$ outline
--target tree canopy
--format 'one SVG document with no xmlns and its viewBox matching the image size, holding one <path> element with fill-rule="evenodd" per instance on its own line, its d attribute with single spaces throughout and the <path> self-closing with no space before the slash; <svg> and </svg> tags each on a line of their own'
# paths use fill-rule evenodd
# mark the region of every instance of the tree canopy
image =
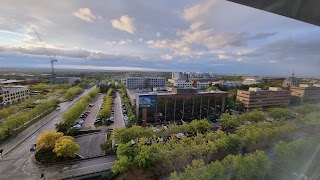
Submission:
<svg viewBox="0 0 320 180">
<path fill-rule="evenodd" d="M 74 138 L 70 136 L 65 136 L 61 137 L 56 141 L 55 146 L 53 150 L 57 155 L 57 156 L 70 157 L 75 157 L 79 151 L 79 145 L 76 143 Z"/>
<path fill-rule="evenodd" d="M 53 150 L 55 147 L 56 142 L 62 137 L 63 137 L 63 133 L 59 132 L 57 132 L 54 130 L 48 130 L 46 131 L 45 131 L 41 134 L 36 143 L 36 149 L 39 150 L 42 148 L 51 149 Z"/>
</svg>

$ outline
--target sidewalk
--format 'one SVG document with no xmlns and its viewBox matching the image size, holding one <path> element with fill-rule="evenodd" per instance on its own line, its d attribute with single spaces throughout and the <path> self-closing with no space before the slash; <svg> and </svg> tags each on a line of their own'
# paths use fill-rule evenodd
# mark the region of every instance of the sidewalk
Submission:
<svg viewBox="0 0 320 180">
<path fill-rule="evenodd" d="M 112 166 L 113 166 L 115 161 L 118 158 L 115 156 L 106 156 L 94 158 L 90 158 L 82 160 L 66 162 L 48 166 L 44 165 L 39 165 L 34 162 L 34 156 L 29 159 L 29 161 L 30 165 L 37 168 L 42 169 L 46 179 L 49 179 L 60 180 L 90 174 L 103 171 L 111 170 Z"/>
</svg>

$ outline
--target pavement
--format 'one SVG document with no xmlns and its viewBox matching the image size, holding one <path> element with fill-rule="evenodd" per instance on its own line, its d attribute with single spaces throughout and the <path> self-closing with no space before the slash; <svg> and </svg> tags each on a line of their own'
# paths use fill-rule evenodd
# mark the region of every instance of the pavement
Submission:
<svg viewBox="0 0 320 180">
<path fill-rule="evenodd" d="M 121 96 L 119 92 L 116 92 L 116 97 L 114 101 L 113 108 L 114 106 L 115 122 L 108 127 L 113 129 L 116 128 L 118 128 L 125 127 L 125 123 L 123 119 L 122 108 Z"/>
<path fill-rule="evenodd" d="M 98 156 L 103 156 L 104 154 L 100 147 L 100 144 L 104 143 L 106 139 L 106 136 L 104 132 L 100 132 L 102 133 L 98 133 L 87 135 L 86 135 L 79 137 L 76 138 L 76 142 L 80 145 L 79 155 L 80 155 L 85 158 L 97 157 Z"/>
<path fill-rule="evenodd" d="M 94 122 L 96 118 L 98 113 L 99 113 L 101 105 L 102 105 L 103 101 L 104 94 L 99 94 L 94 100 L 94 105 L 93 107 L 89 107 L 85 110 L 88 111 L 90 111 L 90 113 L 85 120 L 81 128 L 81 130 L 83 130 L 96 129 L 94 125 Z"/>
<path fill-rule="evenodd" d="M 29 180 L 38 179 L 40 175 L 43 170 L 41 167 L 32 164 L 32 154 L 30 151 L 31 146 L 36 140 L 43 131 L 48 130 L 55 130 L 55 124 L 60 122 L 62 118 L 63 112 L 73 105 L 76 101 L 88 93 L 91 89 L 86 90 L 72 101 L 68 101 L 60 104 L 61 109 L 58 111 L 54 111 L 31 126 L 17 136 L 1 144 L 0 149 L 3 149 L 3 155 L 0 161 L 0 179 L 6 180 L 8 179 L 12 180 L 19 179 Z M 89 161 L 81 161 L 73 162 L 71 166 L 57 165 L 59 166 L 42 167 L 45 168 L 44 175 L 48 174 L 49 179 L 61 177 L 66 176 L 71 176 L 77 174 L 82 173 L 96 169 L 102 168 L 110 168 L 114 162 L 115 158 L 102 157 L 102 158 L 87 160 Z"/>
</svg>

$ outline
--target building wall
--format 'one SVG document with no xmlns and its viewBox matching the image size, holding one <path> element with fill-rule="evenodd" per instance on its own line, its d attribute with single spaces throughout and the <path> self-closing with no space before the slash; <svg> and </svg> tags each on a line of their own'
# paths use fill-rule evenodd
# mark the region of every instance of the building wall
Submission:
<svg viewBox="0 0 320 180">
<path fill-rule="evenodd" d="M 259 91 L 254 91 L 256 92 L 251 91 L 237 90 L 237 100 L 238 100 L 244 104 L 247 109 L 264 108 L 274 107 L 281 106 L 287 106 L 290 102 L 290 92 L 285 90 L 275 91 L 267 91 L 263 90 Z"/>
<path fill-rule="evenodd" d="M 226 92 L 216 92 L 214 93 L 192 93 L 184 94 L 186 93 L 178 94 L 165 94 L 157 95 L 157 108 L 153 109 L 147 109 L 139 108 L 138 103 L 136 107 L 137 122 L 138 124 L 149 123 L 169 121 L 172 122 L 178 121 L 182 119 L 186 121 L 191 121 L 192 119 L 196 119 L 205 118 L 211 115 L 225 112 L 226 100 L 228 93 Z M 146 122 L 142 120 L 145 118 Z"/>
<path fill-rule="evenodd" d="M 127 77 L 126 80 L 126 85 L 128 89 L 141 89 L 157 87 L 164 87 L 166 82 L 165 78 L 159 77 L 151 77 L 147 78 L 139 77 Z"/>
<path fill-rule="evenodd" d="M 4 87 L 0 88 L 0 104 L 10 104 L 16 101 L 18 101 L 22 100 L 26 98 L 30 95 L 30 92 L 28 88 L 26 87 L 21 86 L 17 87 L 13 86 L 14 87 Z"/>
<path fill-rule="evenodd" d="M 291 95 L 294 96 L 299 97 L 302 102 L 311 103 L 320 102 L 320 87 L 304 87 L 292 86 L 290 87 Z"/>
</svg>

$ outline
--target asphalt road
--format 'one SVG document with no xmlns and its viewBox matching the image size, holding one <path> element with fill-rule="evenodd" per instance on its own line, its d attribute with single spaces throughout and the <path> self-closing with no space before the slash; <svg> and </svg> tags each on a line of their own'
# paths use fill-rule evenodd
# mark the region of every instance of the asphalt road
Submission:
<svg viewBox="0 0 320 180">
<path fill-rule="evenodd" d="M 116 92 L 116 98 L 115 98 L 113 107 L 114 107 L 115 118 L 115 122 L 109 126 L 110 128 L 115 129 L 113 128 L 118 128 L 125 127 L 125 123 L 123 119 L 121 99 L 120 93 L 118 92 Z"/>
<path fill-rule="evenodd" d="M 104 96 L 103 94 L 99 94 L 94 100 L 94 106 L 92 107 L 88 107 L 86 111 L 90 111 L 90 113 L 85 120 L 81 128 L 81 130 L 83 130 L 96 129 L 94 125 L 94 122 L 96 118 L 101 106 L 103 102 L 103 98 Z"/>
<path fill-rule="evenodd" d="M 68 101 L 60 104 L 61 108 L 59 111 L 55 111 L 51 113 L 39 121 L 35 124 L 31 126 L 17 136 L 6 142 L 1 145 L 0 148 L 4 150 L 2 158 L 0 162 L 0 179 L 8 179 L 12 180 L 17 179 L 22 179 L 26 180 L 31 179 L 39 179 L 39 174 L 43 171 L 30 162 L 32 153 L 30 151 L 31 144 L 33 144 L 41 133 L 46 130 L 55 129 L 55 124 L 59 122 L 62 118 L 62 114 L 70 107 L 80 98 L 87 94 L 91 89 L 89 89 L 76 98 L 72 101 Z M 70 167 L 67 168 L 59 166 L 56 168 L 50 167 L 45 174 L 47 173 L 53 177 L 58 174 L 63 173 L 67 175 L 73 174 L 73 171 L 66 171 L 70 169 Z M 83 162 L 79 161 L 74 165 L 71 169 L 76 169 L 80 167 L 83 168 L 76 173 L 82 172 L 86 170 L 85 166 L 92 166 L 92 164 L 96 164 L 98 168 L 99 161 L 95 163 L 90 161 Z M 102 164 L 107 162 L 105 160 Z M 109 165 L 114 162 L 107 164 Z"/>
</svg>

